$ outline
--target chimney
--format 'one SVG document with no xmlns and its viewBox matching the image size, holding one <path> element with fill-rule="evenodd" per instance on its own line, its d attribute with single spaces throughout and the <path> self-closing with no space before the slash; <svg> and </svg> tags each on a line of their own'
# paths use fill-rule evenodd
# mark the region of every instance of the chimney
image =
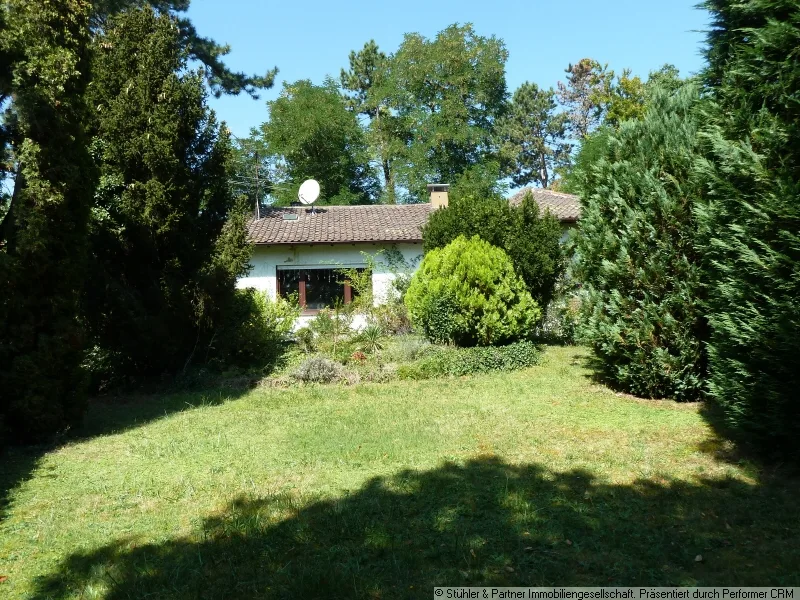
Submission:
<svg viewBox="0 0 800 600">
<path fill-rule="evenodd" d="M 430 198 L 430 203 L 434 209 L 437 209 L 448 206 L 449 190 L 449 184 L 429 184 L 427 187 Z"/>
</svg>

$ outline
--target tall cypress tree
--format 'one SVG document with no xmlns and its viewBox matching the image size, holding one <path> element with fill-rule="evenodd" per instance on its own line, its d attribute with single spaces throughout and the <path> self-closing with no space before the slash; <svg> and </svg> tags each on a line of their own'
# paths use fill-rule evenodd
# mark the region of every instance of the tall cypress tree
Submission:
<svg viewBox="0 0 800 600">
<path fill-rule="evenodd" d="M 78 320 L 80 292 L 85 274 L 86 230 L 94 183 L 84 128 L 84 95 L 89 73 L 89 25 L 90 3 L 84 0 L 53 0 L 44 4 L 23 0 L 8 0 L 2 37 L 3 54 L 14 57 L 7 89 L 13 96 L 14 138 L 17 171 L 13 196 L 0 227 L 0 417 L 4 427 L 14 438 L 24 441 L 36 441 L 79 419 L 83 408 L 83 330 Z"/>
<path fill-rule="evenodd" d="M 708 67 L 704 74 L 711 101 L 705 118 L 709 125 L 704 134 L 708 159 L 703 164 L 710 201 L 701 213 L 707 266 L 709 321 L 714 331 L 709 344 L 711 391 L 733 427 L 768 447 L 795 454 L 800 450 L 800 236 L 800 64 L 796 55 L 800 44 L 800 4 L 795 0 L 752 0 L 745 2 L 710 0 L 705 3 L 713 18 L 707 46 Z"/>
<path fill-rule="evenodd" d="M 688 85 L 673 94 L 664 89 L 655 93 L 642 119 L 627 121 L 598 140 L 594 165 L 577 173 L 576 182 L 583 204 L 583 216 L 578 228 L 576 273 L 585 286 L 583 334 L 592 347 L 607 381 L 626 391 L 645 397 L 669 397 L 681 400 L 695 400 L 703 395 L 706 362 L 703 343 L 707 335 L 700 298 L 702 294 L 700 260 L 695 242 L 697 229 L 692 210 L 701 196 L 694 174 L 694 160 L 697 149 L 697 122 L 693 115 L 699 99 L 696 87 Z"/>
<path fill-rule="evenodd" d="M 93 111 L 94 154 L 101 173 L 91 225 L 92 266 L 94 275 L 87 289 L 87 317 L 96 347 L 110 362 L 117 374 L 150 374 L 175 371 L 192 359 L 206 356 L 209 326 L 233 294 L 235 280 L 249 260 L 242 219 L 229 218 L 236 211 L 227 176 L 232 152 L 228 135 L 207 106 L 202 74 L 187 70 L 187 52 L 181 44 L 178 24 L 172 17 L 144 7 L 110 18 L 105 35 L 97 40 L 89 100 Z"/>
</svg>

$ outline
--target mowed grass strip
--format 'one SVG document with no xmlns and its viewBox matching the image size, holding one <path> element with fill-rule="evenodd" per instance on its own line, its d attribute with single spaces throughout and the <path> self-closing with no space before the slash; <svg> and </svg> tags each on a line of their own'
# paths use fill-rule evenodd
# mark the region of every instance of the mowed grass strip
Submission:
<svg viewBox="0 0 800 600">
<path fill-rule="evenodd" d="M 517 373 L 432 381 L 254 390 L 237 394 L 221 391 L 128 399 L 118 404 L 94 404 L 81 437 L 42 455 L 16 451 L 2 458 L 5 497 L 0 534 L 0 598 L 229 598 L 252 597 L 429 598 L 432 585 L 768 585 L 796 584 L 800 576 L 798 481 L 784 474 L 760 472 L 754 465 L 731 462 L 694 405 L 636 399 L 611 392 L 590 380 L 583 349 L 549 347 L 540 366 Z"/>
</svg>

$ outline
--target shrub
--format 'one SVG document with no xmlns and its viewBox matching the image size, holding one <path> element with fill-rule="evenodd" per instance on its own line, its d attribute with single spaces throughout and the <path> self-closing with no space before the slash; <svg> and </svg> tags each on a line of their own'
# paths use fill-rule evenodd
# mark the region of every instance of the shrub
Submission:
<svg viewBox="0 0 800 600">
<path fill-rule="evenodd" d="M 324 309 L 319 311 L 315 318 L 307 325 L 313 336 L 312 346 L 323 352 L 328 353 L 336 357 L 340 355 L 347 356 L 353 352 L 352 344 L 354 333 L 352 326 L 354 314 L 350 308 L 337 305 L 332 309 Z"/>
<path fill-rule="evenodd" d="M 359 347 L 362 352 L 368 352 L 373 353 L 377 352 L 383 348 L 383 333 L 379 327 L 375 325 L 368 325 L 357 336 Z"/>
<path fill-rule="evenodd" d="M 681 400 L 695 400 L 703 396 L 706 367 L 704 345 L 707 335 L 703 313 L 700 257 L 696 247 L 697 229 L 692 210 L 701 197 L 693 172 L 697 151 L 697 122 L 694 112 L 700 97 L 696 86 L 688 85 L 677 92 L 656 91 L 642 120 L 624 121 L 617 130 L 607 134 L 604 148 L 592 168 L 577 174 L 584 209 L 576 240 L 576 275 L 583 285 L 581 336 L 592 346 L 602 376 L 615 387 L 643 397 L 669 397 Z"/>
<path fill-rule="evenodd" d="M 392 300 L 376 306 L 372 308 L 369 318 L 371 322 L 378 326 L 385 335 L 398 335 L 410 333 L 412 329 L 411 322 L 405 304 L 401 301 Z"/>
<path fill-rule="evenodd" d="M 236 291 L 236 296 L 223 326 L 215 333 L 209 348 L 209 353 L 214 362 L 222 364 L 233 364 L 244 367 L 257 367 L 273 366 L 281 354 L 290 335 L 295 322 L 301 310 L 296 303 L 280 298 L 272 301 L 266 292 L 249 288 Z"/>
<path fill-rule="evenodd" d="M 505 199 L 494 193 L 484 196 L 455 196 L 448 207 L 434 212 L 423 230 L 424 249 L 426 253 L 434 249 L 442 248 L 462 235 L 468 238 L 476 235 L 490 244 L 504 250 L 510 258 L 517 274 L 521 277 L 534 300 L 541 306 L 546 306 L 552 298 L 555 286 L 565 267 L 564 251 L 560 242 L 562 232 L 558 220 L 550 214 L 541 215 L 537 203 L 529 193 L 520 206 L 513 206 Z"/>
<path fill-rule="evenodd" d="M 536 345 L 529 341 L 521 341 L 507 346 L 462 348 L 450 347 L 438 347 L 434 353 L 408 365 L 403 365 L 398 368 L 397 374 L 400 379 L 425 379 L 448 376 L 461 376 L 499 371 L 512 371 L 533 366 L 538 363 L 540 354 Z"/>
<path fill-rule="evenodd" d="M 700 215 L 708 294 L 707 312 L 712 332 L 709 344 L 710 390 L 733 429 L 765 450 L 797 458 L 800 453 L 800 258 L 800 111 L 798 101 L 800 66 L 795 58 L 800 30 L 796 1 L 752 0 L 746 3 L 715 0 L 705 3 L 713 18 L 708 47 L 709 66 L 705 74 L 712 101 L 704 117 L 709 126 L 703 132 L 709 159 L 701 169 L 711 198 Z"/>
<path fill-rule="evenodd" d="M 406 363 L 415 360 L 435 348 L 430 342 L 423 338 L 413 335 L 404 335 L 393 338 L 384 352 L 383 357 L 385 361 L 390 362 Z"/>
<path fill-rule="evenodd" d="M 293 374 L 294 379 L 307 383 L 329 383 L 341 379 L 344 375 L 344 370 L 341 364 L 327 358 L 320 356 L 314 356 L 304 361 Z"/>
<path fill-rule="evenodd" d="M 475 236 L 470 240 L 460 236 L 444 248 L 432 250 L 426 255 L 413 278 L 405 299 L 413 323 L 432 339 L 453 342 L 461 346 L 502 344 L 528 337 L 542 312 L 528 292 L 523 281 L 515 274 L 513 264 L 506 253 Z"/>
</svg>

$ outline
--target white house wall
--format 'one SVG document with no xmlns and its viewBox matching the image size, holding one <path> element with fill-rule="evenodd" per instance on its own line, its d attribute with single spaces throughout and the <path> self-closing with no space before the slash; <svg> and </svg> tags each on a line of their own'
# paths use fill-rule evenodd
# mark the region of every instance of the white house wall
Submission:
<svg viewBox="0 0 800 600">
<path fill-rule="evenodd" d="M 401 254 L 406 263 L 414 269 L 418 266 L 423 254 L 421 243 L 403 243 L 391 244 L 369 243 L 350 243 L 346 244 L 284 245 L 255 246 L 251 260 L 252 269 L 248 275 L 238 280 L 237 288 L 253 288 L 267 292 L 272 299 L 277 296 L 277 267 L 296 269 L 305 268 L 342 268 L 365 267 L 367 263 L 364 253 L 374 258 L 375 266 L 372 277 L 373 291 L 376 305 L 385 301 L 395 275 L 391 270 L 382 251 L 386 249 L 396 248 Z M 301 322 L 308 319 L 301 317 Z"/>
</svg>

